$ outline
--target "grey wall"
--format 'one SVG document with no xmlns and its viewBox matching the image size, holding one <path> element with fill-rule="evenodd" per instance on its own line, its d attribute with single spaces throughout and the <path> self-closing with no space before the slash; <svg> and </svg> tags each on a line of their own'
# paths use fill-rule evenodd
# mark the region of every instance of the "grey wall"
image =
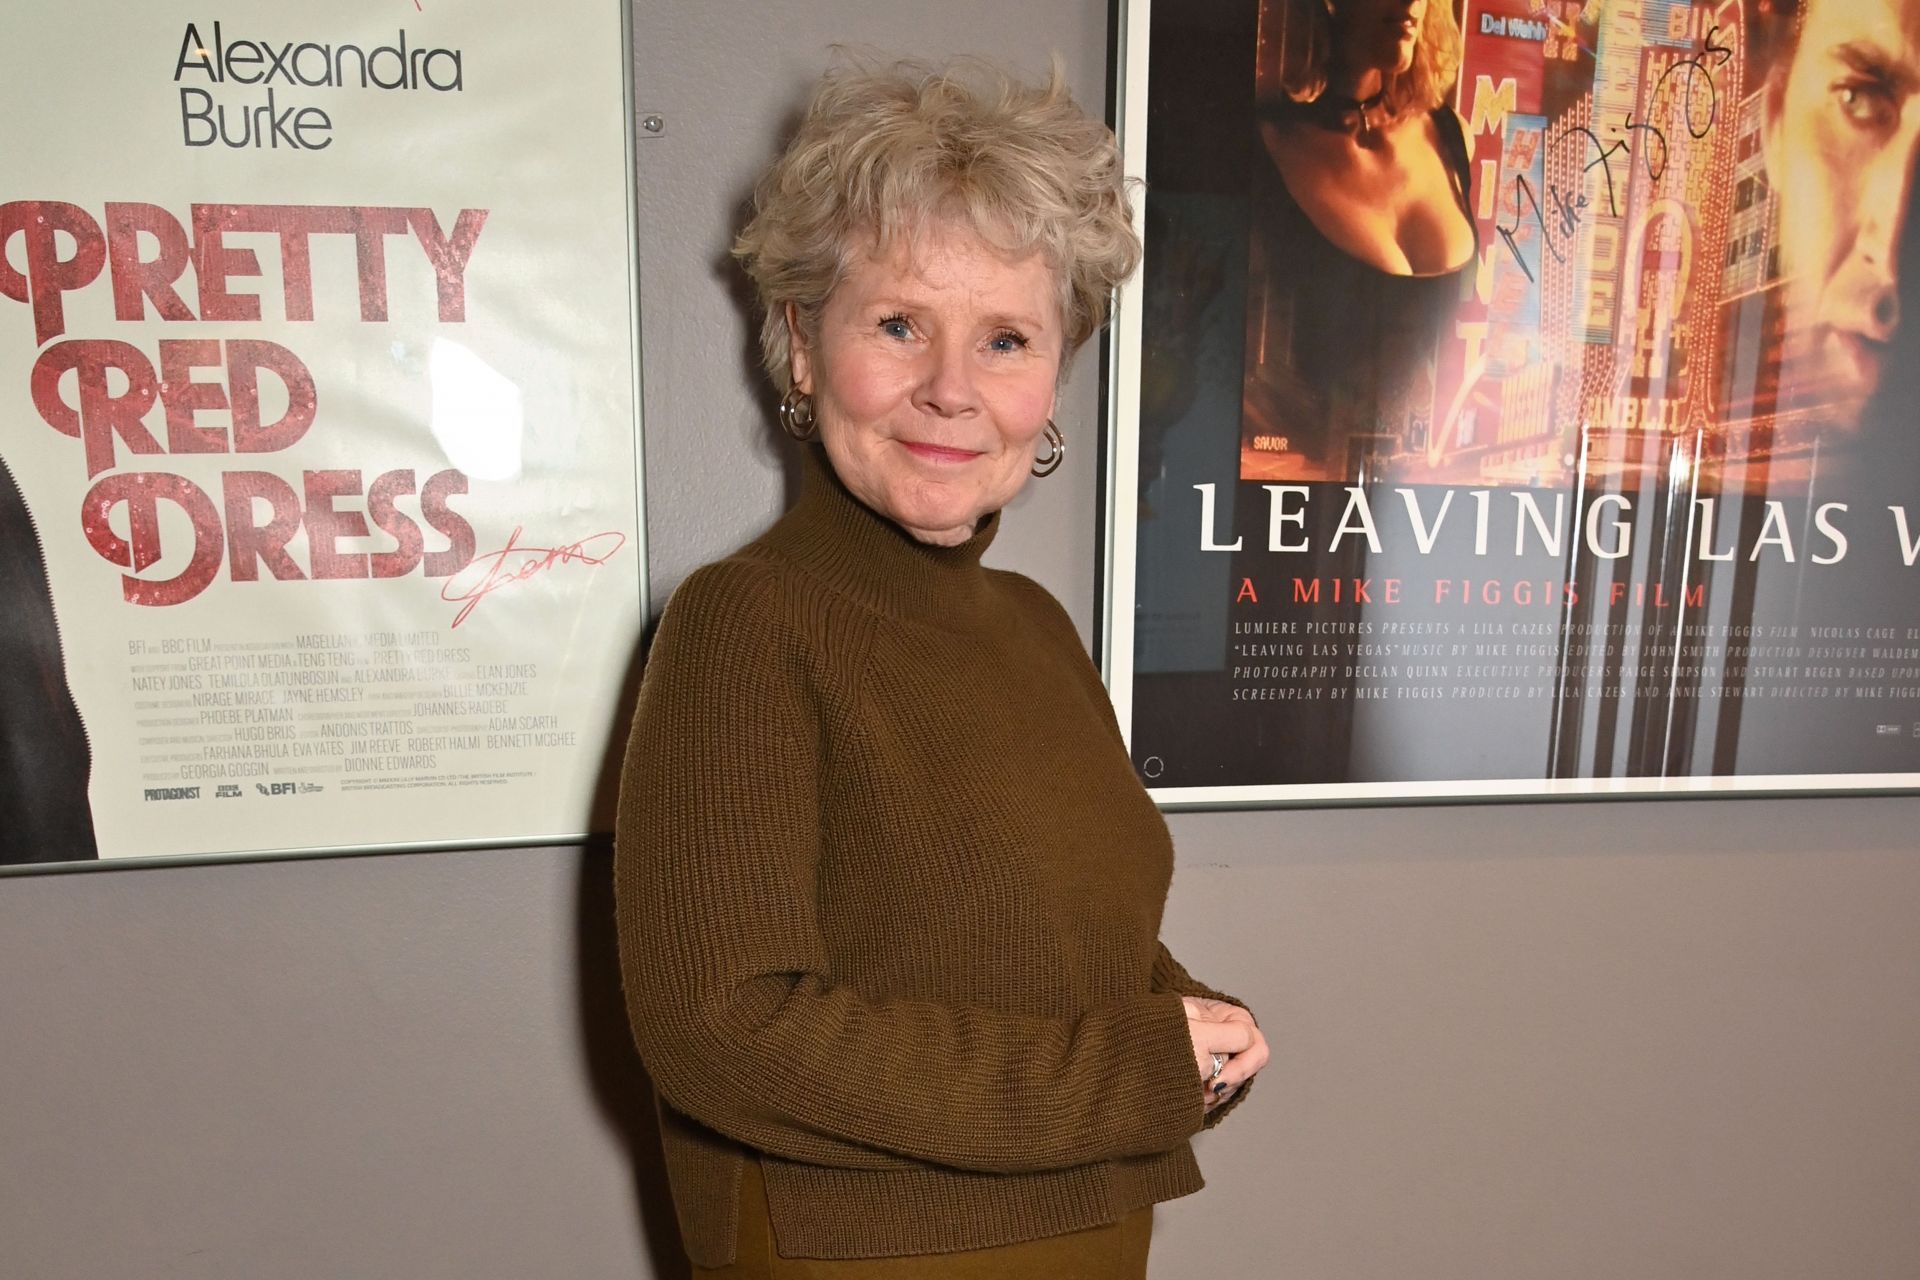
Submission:
<svg viewBox="0 0 1920 1280">
<path fill-rule="evenodd" d="M 1920 799 L 1897 798 L 1434 808 L 1181 816 L 1167 938 L 1194 970 L 1254 1003 L 1277 1056 L 1247 1108 L 1200 1144 L 1210 1189 L 1158 1212 L 1155 1278 L 1684 1277 L 1920 1276 L 1920 894 Z M 637 1277 L 665 1273 L 673 1249 L 613 972 L 605 853 L 560 849 L 149 869 L 0 880 L 0 1277 L 19 1278 Z M 1059 49 L 1085 102 L 1104 99 L 1105 0 L 769 3 L 641 3 L 635 52 L 638 102 L 668 122 L 639 152 L 651 559 L 659 590 L 762 527 L 784 502 L 785 476 L 748 363 L 748 329 L 721 261 L 736 207 L 833 39 L 919 53 L 976 50 L 1036 65 Z M 1093 619 L 1095 367 L 1079 369 L 1059 416 L 1077 447 L 1063 470 L 1022 497 L 995 552 L 1060 593 L 1085 631 Z"/>
</svg>

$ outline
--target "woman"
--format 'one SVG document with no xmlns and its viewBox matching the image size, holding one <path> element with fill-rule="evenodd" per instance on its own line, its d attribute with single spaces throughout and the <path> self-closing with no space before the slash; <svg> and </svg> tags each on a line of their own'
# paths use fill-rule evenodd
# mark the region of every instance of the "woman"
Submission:
<svg viewBox="0 0 1920 1280">
<path fill-rule="evenodd" d="M 1458 67 L 1459 32 L 1445 0 L 1267 0 L 1262 9 L 1259 140 L 1252 191 L 1247 363 L 1242 442 L 1242 478 L 1371 478 L 1391 457 L 1425 451 L 1434 342 L 1458 301 L 1477 243 L 1469 205 L 1469 151 L 1461 120 L 1445 103 Z"/>
<path fill-rule="evenodd" d="M 763 350 L 788 432 L 806 442 L 802 499 L 766 536 L 686 579 L 668 604 L 650 657 L 623 779 L 616 874 L 622 960 L 635 1036 L 660 1094 L 663 1143 L 684 1241 L 701 1274 L 752 1276 L 1143 1276 L 1151 1204 L 1200 1187 L 1187 1139 L 1223 1111 L 1268 1055 L 1250 1014 L 1189 977 L 1156 940 L 1172 863 L 1167 829 L 1133 773 L 1098 677 L 1061 607 L 1031 581 L 980 566 L 1006 503 L 1064 447 L 1049 418 L 1068 357 L 1103 323 L 1108 295 L 1139 258 L 1112 135 L 1072 104 L 1059 79 L 1031 88 L 975 65 L 844 70 L 824 78 L 797 137 L 763 180 L 737 250 L 764 305 Z"/>
</svg>

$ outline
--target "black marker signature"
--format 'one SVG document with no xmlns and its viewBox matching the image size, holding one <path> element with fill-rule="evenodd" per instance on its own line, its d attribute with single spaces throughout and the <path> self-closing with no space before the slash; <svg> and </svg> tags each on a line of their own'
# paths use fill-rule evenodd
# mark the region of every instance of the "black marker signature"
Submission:
<svg viewBox="0 0 1920 1280">
<path fill-rule="evenodd" d="M 1548 144 L 1556 147 L 1576 138 L 1585 138 L 1597 153 L 1582 169 L 1583 177 L 1600 166 L 1610 216 L 1619 217 L 1613 160 L 1624 153 L 1628 161 L 1638 153 L 1651 181 L 1658 182 L 1669 168 L 1670 148 L 1665 132 L 1647 121 L 1635 121 L 1630 111 L 1612 132 L 1627 135 L 1606 142 L 1590 126 L 1570 126 Z M 1654 84 L 1652 97 L 1656 99 L 1675 75 L 1683 77 L 1676 84 L 1685 126 L 1692 139 L 1701 140 L 1711 132 L 1718 119 L 1718 93 L 1711 66 L 1723 66 L 1734 57 L 1734 50 L 1717 42 L 1720 26 L 1709 28 L 1698 54 L 1674 61 Z M 1547 195 L 1555 217 L 1553 225 L 1524 175 L 1515 175 L 1513 226 L 1495 224 L 1495 229 L 1530 282 L 1537 283 L 1536 274 L 1521 251 L 1519 239 L 1529 204 L 1544 247 L 1559 261 L 1565 260 L 1555 247 L 1554 224 L 1563 238 L 1573 236 L 1589 202 L 1584 191 L 1570 195 L 1549 184 Z M 1700 107 L 1704 91 L 1704 120 Z"/>
</svg>

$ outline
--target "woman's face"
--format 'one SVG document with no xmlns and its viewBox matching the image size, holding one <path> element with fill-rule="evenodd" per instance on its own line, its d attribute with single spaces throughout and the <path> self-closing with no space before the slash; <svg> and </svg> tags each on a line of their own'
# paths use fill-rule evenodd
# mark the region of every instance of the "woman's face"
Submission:
<svg viewBox="0 0 1920 1280">
<path fill-rule="evenodd" d="M 1398 75 L 1411 67 L 1429 0 L 1334 0 L 1334 48 L 1341 68 L 1352 75 L 1373 72 Z"/>
<path fill-rule="evenodd" d="M 854 496 L 922 542 L 950 546 L 970 538 L 980 518 L 1003 507 L 1026 482 L 1038 438 L 1051 414 L 1064 341 L 1054 275 L 1038 253 L 1011 260 L 963 226 L 939 222 L 928 227 L 911 249 L 899 238 L 887 255 L 857 254 L 823 308 L 816 334 L 793 345 L 792 372 L 795 387 L 812 396 L 822 442 L 835 472 Z"/>
</svg>

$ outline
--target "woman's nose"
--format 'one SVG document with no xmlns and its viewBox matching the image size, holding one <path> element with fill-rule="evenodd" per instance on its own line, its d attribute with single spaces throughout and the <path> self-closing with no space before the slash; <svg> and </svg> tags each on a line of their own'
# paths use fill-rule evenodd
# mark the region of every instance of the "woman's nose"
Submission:
<svg viewBox="0 0 1920 1280">
<path fill-rule="evenodd" d="M 923 374 L 914 396 L 915 405 L 930 414 L 943 417 L 963 416 L 978 408 L 978 391 L 969 352 L 957 344 L 939 340 L 929 347 Z"/>
</svg>

